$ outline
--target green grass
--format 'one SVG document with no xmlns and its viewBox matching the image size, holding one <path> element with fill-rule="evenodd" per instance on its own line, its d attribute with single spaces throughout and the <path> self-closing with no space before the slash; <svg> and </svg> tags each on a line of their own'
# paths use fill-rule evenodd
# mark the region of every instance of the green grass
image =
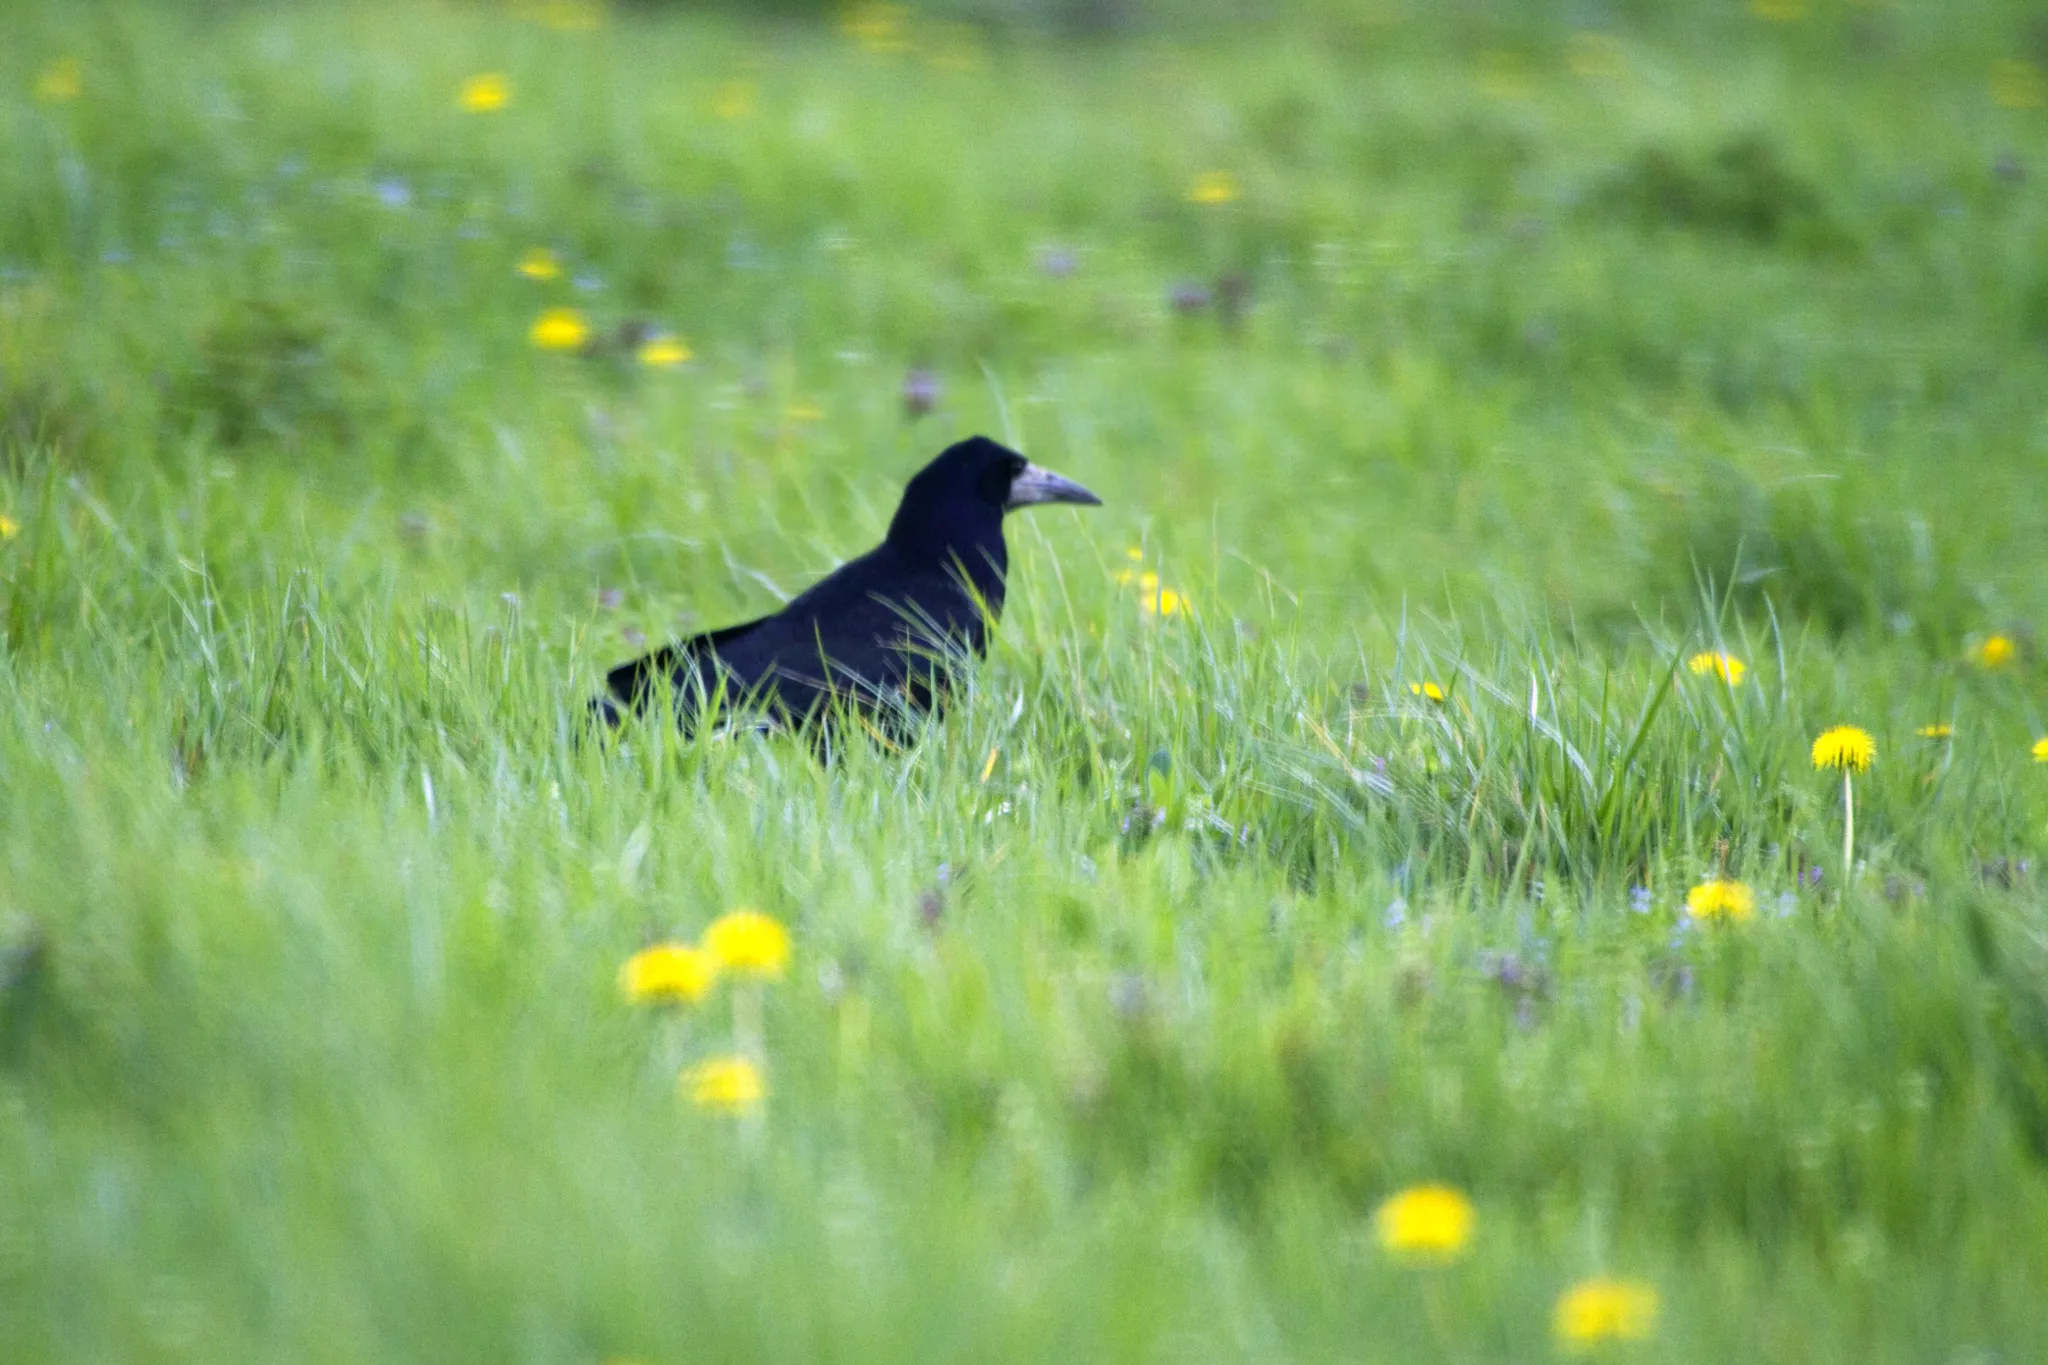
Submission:
<svg viewBox="0 0 2048 1365">
<path fill-rule="evenodd" d="M 1613 5 L 1592 35 L 1537 5 L 1306 6 L 1244 24 L 1153 22 L 1085 47 L 1021 27 L 968 39 L 912 13 L 910 52 L 870 52 L 828 24 L 634 8 L 572 33 L 496 8 L 20 5 L 0 70 L 0 780 L 0 1356 L 19 1361 L 1530 1360 L 1549 1357 L 1556 1296 L 1595 1272 L 1647 1280 L 1663 1299 L 1655 1338 L 1619 1358 L 1985 1365 L 2048 1355 L 2047 769 L 2028 750 L 2048 729 L 2048 266 L 2048 109 L 2024 107 L 2048 39 L 2025 5 L 1810 1 L 1790 23 L 1726 6 Z M 827 767 L 787 739 L 578 736 L 583 698 L 640 641 L 762 610 L 877 538 L 905 476 L 951 437 L 1002 436 L 1103 494 L 1105 509 L 1020 519 L 999 645 L 954 710 L 904 753 L 858 745 Z M 765 998 L 767 1105 L 755 1126 L 680 1101 L 678 1070 L 731 1045 L 728 998 L 667 1015 L 619 999 L 620 962 L 746 904 L 791 926 L 793 967 Z M 1378 1203 L 1426 1179 L 1464 1189 L 1479 1211 L 1470 1254 L 1436 1270 L 1394 1264 L 1373 1237 Z M 1879 761 L 1857 784 L 1857 868 L 1841 865 L 1841 788 L 1807 750 L 1834 723 L 1869 729 Z M 1688 924 L 1687 889 L 1722 872 L 1756 889 L 1749 923 Z M 581 307 L 604 342 L 588 357 L 536 351 L 527 330 L 549 306 Z M 696 359 L 659 373 L 635 365 L 620 328 L 674 331 Z M 1117 573 L 1153 570 L 1195 610 L 1158 619 Z M 466 115 L 455 90 L 482 70 L 510 78 L 506 109 Z M 900 390 L 913 367 L 943 381 L 937 412 L 908 417 Z M 1223 169 L 1242 192 L 1224 207 L 1186 201 L 1196 175 Z M 1682 662 L 1715 648 L 1750 665 L 1735 688 Z M 36 98 L 61 58 L 78 61 L 77 99 Z M 514 270 L 539 245 L 565 263 L 553 282 Z M 1993 634 L 2019 643 L 2007 666 L 1975 662 Z"/>
</svg>

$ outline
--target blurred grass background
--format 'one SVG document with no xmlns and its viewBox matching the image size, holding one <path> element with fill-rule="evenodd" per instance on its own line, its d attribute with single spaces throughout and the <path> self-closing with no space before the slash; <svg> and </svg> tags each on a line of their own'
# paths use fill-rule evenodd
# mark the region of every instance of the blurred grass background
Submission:
<svg viewBox="0 0 2048 1365">
<path fill-rule="evenodd" d="M 1555 1295 L 1595 1271 L 1654 1283 L 1665 1310 L 1640 1359 L 1985 1363 L 2048 1349 L 2048 927 L 2036 863 L 2048 825 L 2047 728 L 2048 468 L 2048 25 L 2025 3 L 1483 4 L 753 6 L 34 4 L 10 8 L 0 99 L 0 1340 L 16 1360 L 1526 1360 L 1547 1355 Z M 602 668 L 669 634 L 763 610 L 877 538 L 904 478 L 945 442 L 982 430 L 1100 491 L 1104 510 L 1013 522 L 1013 595 L 995 653 L 957 709 L 907 754 L 858 751 L 828 770 L 776 740 L 577 742 L 579 709 Z M 676 1100 L 678 1067 L 724 1045 L 724 1001 L 674 1017 L 627 1008 L 614 982 L 625 955 L 743 903 L 793 927 L 795 965 L 767 999 L 768 1101 L 758 1133 Z M 1480 1212 L 1471 1255 L 1432 1273 L 1390 1264 L 1370 1232 L 1380 1199 L 1430 1178 L 1465 1189 Z M 1833 723 L 1870 729 L 1880 758 L 1858 787 L 1859 868 L 1840 865 L 1840 789 L 1807 749 Z M 1687 889 L 1722 873 L 1756 888 L 1758 917 L 1716 929 L 1687 920 Z M 535 319 L 568 307 L 590 334 L 569 351 L 534 346 Z M 1117 576 L 1142 571 L 1193 606 L 1162 617 Z M 1683 666 L 1699 650 L 1747 661 L 1739 686 Z M 644 364 L 650 337 L 677 340 L 688 363 Z M 499 108 L 464 107 L 478 77 L 502 83 Z"/>
</svg>

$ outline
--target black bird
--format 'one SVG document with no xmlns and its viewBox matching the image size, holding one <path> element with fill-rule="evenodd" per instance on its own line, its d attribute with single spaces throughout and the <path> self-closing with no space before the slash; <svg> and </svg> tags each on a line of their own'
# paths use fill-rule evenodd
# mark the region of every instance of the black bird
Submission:
<svg viewBox="0 0 2048 1365">
<path fill-rule="evenodd" d="M 1094 493 L 979 435 L 948 447 L 910 480 L 882 544 L 834 571 L 770 616 L 683 639 L 608 672 L 605 692 L 590 704 L 594 717 L 616 727 L 628 714 L 642 714 L 665 689 L 686 729 L 713 697 L 729 706 L 757 708 L 785 727 L 801 730 L 845 705 L 892 723 L 909 712 L 933 710 L 942 703 L 952 667 L 969 654 L 980 657 L 1004 602 L 1007 553 L 1002 527 L 1005 512 L 1047 503 L 1101 505 Z"/>
</svg>

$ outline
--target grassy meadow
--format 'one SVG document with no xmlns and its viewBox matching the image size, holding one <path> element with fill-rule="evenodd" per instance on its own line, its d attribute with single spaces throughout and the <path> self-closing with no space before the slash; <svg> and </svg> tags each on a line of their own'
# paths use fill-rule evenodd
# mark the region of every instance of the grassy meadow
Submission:
<svg viewBox="0 0 2048 1365">
<path fill-rule="evenodd" d="M 12 4 L 0 57 L 0 1358 L 12 1362 L 1354 1361 L 2019 1362 L 2048 1350 L 2048 496 L 2048 27 L 2019 0 L 1297 4 L 1254 16 L 1142 14 L 1082 34 L 1008 7 L 805 13 L 593 4 Z M 667 636 L 761 613 L 880 537 L 904 478 L 952 438 L 990 433 L 1101 493 L 1107 506 L 1012 518 L 1010 602 L 994 651 L 950 713 L 902 752 L 858 744 L 826 766 L 789 738 L 581 731 L 601 671 Z M 787 927 L 787 970 L 671 1004 L 628 1000 L 621 965 L 745 906 Z M 1843 773 L 1815 768 L 1815 737 L 1839 725 L 1871 736 L 1845 865 Z M 764 1093 L 702 1085 L 700 1066 L 740 1050 Z"/>
</svg>

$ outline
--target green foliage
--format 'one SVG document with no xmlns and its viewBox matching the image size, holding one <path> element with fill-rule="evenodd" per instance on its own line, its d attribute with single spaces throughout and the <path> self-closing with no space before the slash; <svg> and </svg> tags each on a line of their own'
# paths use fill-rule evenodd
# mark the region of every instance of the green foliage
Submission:
<svg viewBox="0 0 2048 1365">
<path fill-rule="evenodd" d="M 287 448 L 311 441 L 327 448 L 346 448 L 357 439 L 351 404 L 364 386 L 360 365 L 342 351 L 331 327 L 322 320 L 271 299 L 232 299 L 198 338 L 195 368 L 176 401 L 210 439 L 229 451 L 241 452 L 260 446 Z"/>
<path fill-rule="evenodd" d="M 1132 35 L 1071 45 L 1035 6 L 910 8 L 879 30 L 666 6 L 449 8 L 27 5 L 0 63 L 0 858 L 0 1340 L 21 1360 L 1537 1360 L 1560 1292 L 1595 1272 L 1654 1283 L 1665 1311 L 1641 1358 L 1885 1363 L 2037 1359 L 2048 1345 L 2048 965 L 2043 915 L 2048 507 L 2040 500 L 2044 113 L 1993 100 L 1992 62 L 2042 59 L 2024 5 L 1671 7 L 1620 3 L 1589 33 L 1542 6 L 1303 6 L 1228 30 L 1223 9 L 1129 6 Z M 1105 508 L 1014 518 L 1012 591 L 994 651 L 942 722 L 832 755 L 752 732 L 588 734 L 582 708 L 604 667 L 665 636 L 762 611 L 879 536 L 904 477 L 948 439 L 1001 436 L 1104 493 Z M 673 1011 L 623 1001 L 620 963 L 743 904 L 791 927 L 790 975 Z M 1428 1271 L 1395 1264 L 1372 1236 L 1379 1201 L 1421 1180 L 1455 1184 L 1478 1209 L 1470 1254 Z M 759 1035 L 769 1097 L 738 1120 L 678 1098 L 680 1070 Z M 1841 866 L 1843 787 L 1808 751 L 1833 724 L 1866 727 L 1879 757 L 1854 786 L 1859 866 Z M 1687 891 L 1726 876 L 1755 891 L 1752 920 L 1693 921 Z M 555 352 L 529 339 L 545 308 L 578 309 L 590 338 Z M 490 71 L 510 88 L 502 110 L 465 112 L 461 83 Z M 687 342 L 687 364 L 642 364 L 654 336 Z M 1237 197 L 1192 203 L 1197 177 L 1220 171 Z M 69 56 L 76 98 L 37 94 Z"/>
<path fill-rule="evenodd" d="M 1753 619 L 1772 609 L 1835 634 L 1860 631 L 1918 635 L 1932 652 L 1953 652 L 1959 648 L 1958 625 L 1982 616 L 1982 609 L 1954 565 L 1954 552 L 1937 542 L 1926 522 L 1907 508 L 1847 515 L 1830 482 L 1789 481 L 1768 488 L 1727 461 L 1710 458 L 1693 476 L 1693 485 L 1666 499 L 1648 545 L 1655 567 L 1644 575 L 1667 601 L 1707 576 L 1727 580 L 1734 601 Z"/>
<path fill-rule="evenodd" d="M 1662 145 L 1643 148 L 1595 190 L 1590 203 L 1598 210 L 1646 224 L 1722 233 L 1762 245 L 1785 243 L 1818 247 L 1837 241 L 1839 231 L 1831 222 L 1822 195 L 1813 184 L 1787 167 L 1776 144 L 1765 136 L 1749 133 L 1730 138 L 1700 155 L 1684 156 Z"/>
</svg>

